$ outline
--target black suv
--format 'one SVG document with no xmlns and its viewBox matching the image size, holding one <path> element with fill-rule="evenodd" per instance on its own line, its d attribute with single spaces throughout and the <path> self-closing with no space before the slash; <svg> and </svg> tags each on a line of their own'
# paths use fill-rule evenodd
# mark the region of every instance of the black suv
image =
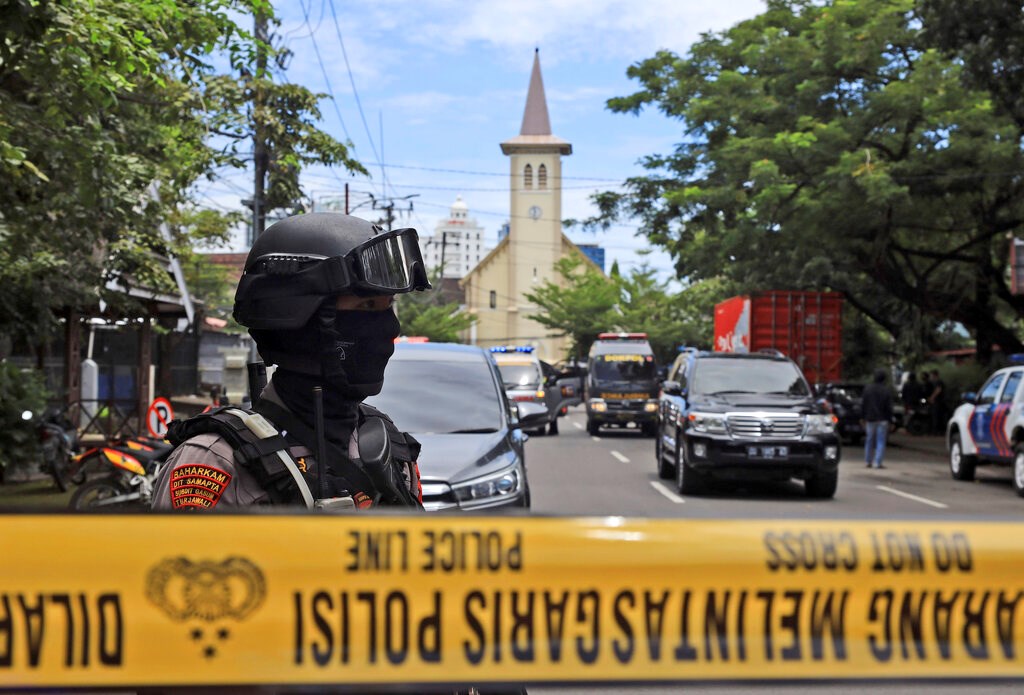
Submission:
<svg viewBox="0 0 1024 695">
<path fill-rule="evenodd" d="M 837 487 L 840 446 L 834 418 L 825 405 L 816 400 L 798 365 L 779 353 L 722 353 L 683 348 L 670 369 L 660 395 L 656 458 L 659 477 L 675 478 L 680 494 L 700 494 L 711 478 L 734 480 L 786 480 L 792 478 L 804 479 L 808 497 L 833 498 Z"/>
</svg>

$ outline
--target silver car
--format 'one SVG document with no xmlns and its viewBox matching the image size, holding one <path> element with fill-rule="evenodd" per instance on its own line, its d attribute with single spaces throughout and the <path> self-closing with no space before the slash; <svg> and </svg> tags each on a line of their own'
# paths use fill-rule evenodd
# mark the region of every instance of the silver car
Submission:
<svg viewBox="0 0 1024 695">
<path fill-rule="evenodd" d="M 524 446 L 527 438 L 521 428 L 543 426 L 547 413 L 546 409 L 533 407 L 514 408 L 505 395 L 501 378 L 494 363 L 482 348 L 448 343 L 398 344 L 385 372 L 384 387 L 379 395 L 367 399 L 367 403 L 387 413 L 401 430 L 410 432 L 422 445 L 419 461 L 425 509 L 434 511 L 451 509 L 476 510 L 503 508 L 529 508 L 530 500 Z"/>
</svg>

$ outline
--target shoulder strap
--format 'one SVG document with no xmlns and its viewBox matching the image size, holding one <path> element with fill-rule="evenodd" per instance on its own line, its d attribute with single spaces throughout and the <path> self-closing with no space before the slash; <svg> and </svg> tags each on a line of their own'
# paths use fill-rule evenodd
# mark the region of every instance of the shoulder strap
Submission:
<svg viewBox="0 0 1024 695">
<path fill-rule="evenodd" d="M 281 425 L 284 430 L 315 452 L 316 457 L 329 455 L 336 466 L 336 472 L 357 488 L 351 492 L 363 492 L 373 497 L 379 494 L 377 487 L 360 463 L 330 441 L 326 441 L 327 452 L 316 452 L 316 437 L 314 432 L 294 414 L 265 397 L 258 402 L 257 411 Z M 318 465 L 327 465 L 327 461 L 318 461 Z"/>
<path fill-rule="evenodd" d="M 297 465 L 288 452 L 288 444 L 274 426 L 258 413 L 233 406 L 223 406 L 185 420 L 177 420 L 170 422 L 167 439 L 176 447 L 195 436 L 207 433 L 214 433 L 225 439 L 232 448 L 235 461 L 253 474 L 275 502 L 292 502 L 296 489 L 306 507 L 313 507 L 313 498 L 308 486 Z"/>
</svg>

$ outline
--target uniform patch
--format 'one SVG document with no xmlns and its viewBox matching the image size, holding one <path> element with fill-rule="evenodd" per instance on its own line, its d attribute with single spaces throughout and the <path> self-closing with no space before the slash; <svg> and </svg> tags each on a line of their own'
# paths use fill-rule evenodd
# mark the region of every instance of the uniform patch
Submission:
<svg viewBox="0 0 1024 695">
<path fill-rule="evenodd" d="M 170 483 L 170 493 L 173 509 L 207 509 L 215 506 L 231 480 L 232 475 L 220 469 L 205 464 L 181 464 L 172 471 Z"/>
</svg>

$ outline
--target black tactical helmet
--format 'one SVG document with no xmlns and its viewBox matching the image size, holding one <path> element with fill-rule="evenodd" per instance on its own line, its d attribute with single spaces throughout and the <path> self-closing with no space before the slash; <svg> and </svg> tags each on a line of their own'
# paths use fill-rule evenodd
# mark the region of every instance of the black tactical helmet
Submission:
<svg viewBox="0 0 1024 695">
<path fill-rule="evenodd" d="M 294 330 L 306 325 L 325 301 L 340 294 L 374 295 L 395 294 L 430 288 L 418 243 L 418 234 L 410 228 L 386 232 L 379 226 L 357 217 L 335 213 L 312 213 L 287 218 L 272 225 L 254 243 L 247 257 L 244 272 L 236 291 L 233 316 L 240 324 L 256 330 Z"/>
</svg>

